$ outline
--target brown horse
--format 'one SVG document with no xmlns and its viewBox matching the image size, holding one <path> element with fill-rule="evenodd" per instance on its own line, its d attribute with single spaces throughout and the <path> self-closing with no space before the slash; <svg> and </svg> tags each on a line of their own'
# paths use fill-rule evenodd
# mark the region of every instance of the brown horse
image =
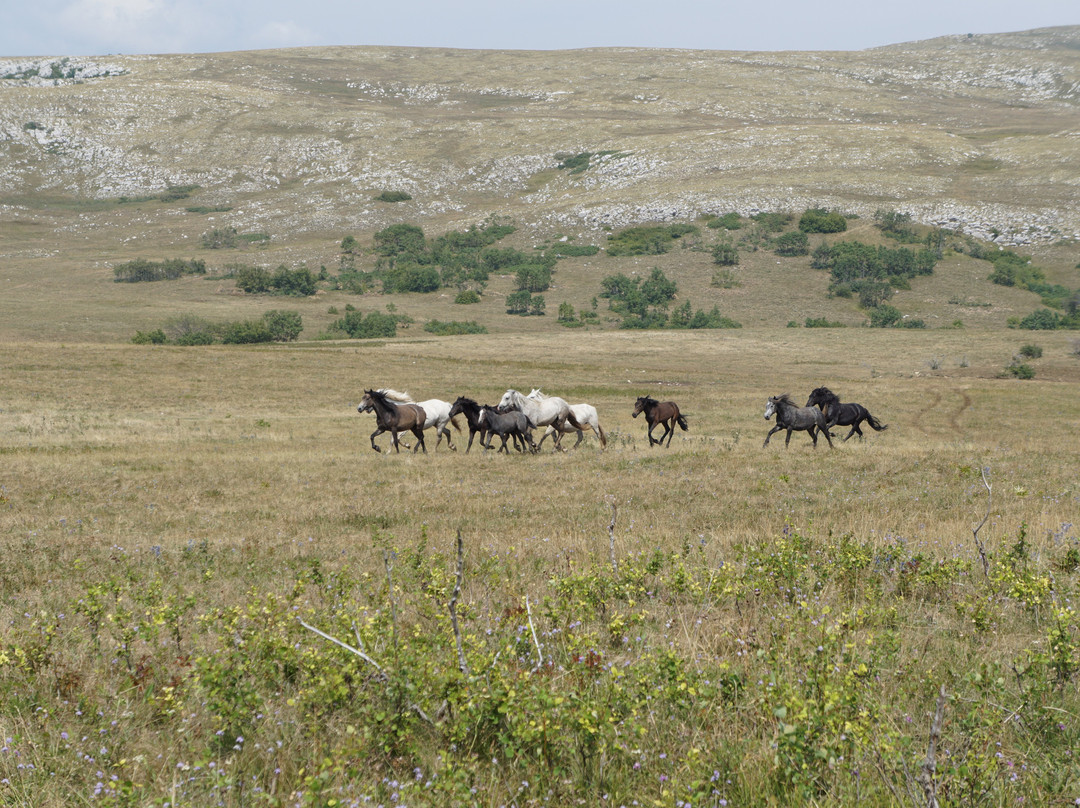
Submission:
<svg viewBox="0 0 1080 808">
<path fill-rule="evenodd" d="M 649 425 L 648 434 L 650 445 L 663 445 L 666 436 L 669 448 L 676 422 L 683 431 L 688 431 L 687 419 L 680 412 L 678 405 L 672 401 L 659 402 L 648 395 L 637 398 L 632 417 L 636 417 L 643 412 Z M 655 440 L 652 435 L 653 430 L 658 423 L 662 425 L 665 430 L 659 440 Z"/>
<path fill-rule="evenodd" d="M 423 432 L 427 416 L 423 408 L 416 404 L 396 403 L 380 390 L 365 390 L 364 396 L 358 408 L 359 412 L 373 410 L 376 416 L 377 430 L 370 435 L 372 449 L 381 452 L 375 441 L 376 437 L 386 431 L 391 431 L 393 447 L 400 454 L 398 432 L 411 430 L 418 440 L 413 449 L 414 454 L 421 447 L 426 454 Z"/>
</svg>

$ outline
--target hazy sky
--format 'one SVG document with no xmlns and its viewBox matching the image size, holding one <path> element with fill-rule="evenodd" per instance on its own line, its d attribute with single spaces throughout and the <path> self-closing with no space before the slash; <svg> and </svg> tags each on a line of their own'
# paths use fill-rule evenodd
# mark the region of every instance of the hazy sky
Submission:
<svg viewBox="0 0 1080 808">
<path fill-rule="evenodd" d="M 680 0 L 546 0 L 542 2 L 503 0 L 242 0 L 14 0 L 5 2 L 0 27 L 0 57 L 227 51 L 317 45 L 384 45 L 498 49 L 567 49 L 589 47 L 631 46 L 734 50 L 853 50 L 953 34 L 992 33 L 1080 23 L 1080 2 L 1067 0 L 904 0 L 893 5 L 865 0 L 774 0 L 734 3 Z"/>
</svg>

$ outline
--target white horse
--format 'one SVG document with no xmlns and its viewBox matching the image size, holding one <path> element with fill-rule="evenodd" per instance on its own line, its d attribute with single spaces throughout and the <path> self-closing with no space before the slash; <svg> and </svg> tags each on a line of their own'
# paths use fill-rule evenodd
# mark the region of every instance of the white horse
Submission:
<svg viewBox="0 0 1080 808">
<path fill-rule="evenodd" d="M 606 434 L 600 425 L 596 408 L 586 403 L 570 404 L 570 410 L 577 422 L 591 429 L 597 436 L 600 442 L 602 451 L 606 447 L 607 441 Z M 565 423 L 560 431 L 565 434 L 577 431 L 577 439 L 573 448 L 577 448 L 584 439 L 584 430 Z M 542 401 L 549 398 L 538 389 L 533 389 L 526 398 Z M 537 445 L 538 450 L 546 438 L 555 434 L 557 428 L 553 425 L 549 425 Z"/>
<path fill-rule="evenodd" d="M 436 426 L 437 434 L 436 450 L 445 433 L 449 448 L 456 452 L 456 448 L 452 443 L 450 430 L 446 428 L 447 423 L 451 423 L 456 431 L 460 432 L 461 428 L 456 418 L 450 417 L 451 403 L 437 399 L 432 399 L 417 403 L 407 392 L 401 392 L 388 388 L 380 388 L 379 392 L 383 393 L 386 397 L 396 402 L 417 404 L 425 411 L 426 419 L 423 428 L 427 429 Z M 408 445 L 403 444 L 407 450 Z"/>
<path fill-rule="evenodd" d="M 508 389 L 502 398 L 497 408 L 501 412 L 518 410 L 524 413 L 534 427 L 554 425 L 557 430 L 554 436 L 555 448 L 561 450 L 561 438 L 565 424 L 569 423 L 573 429 L 583 429 L 582 425 L 577 421 L 566 401 L 557 397 L 546 397 L 541 400 L 526 397 L 516 390 Z"/>
</svg>

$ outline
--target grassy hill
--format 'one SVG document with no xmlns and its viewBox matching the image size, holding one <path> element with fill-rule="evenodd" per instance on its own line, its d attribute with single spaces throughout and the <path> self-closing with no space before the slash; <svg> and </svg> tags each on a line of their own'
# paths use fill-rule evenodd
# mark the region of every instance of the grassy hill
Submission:
<svg viewBox="0 0 1080 808">
<path fill-rule="evenodd" d="M 197 279 L 123 289 L 111 283 L 114 265 L 137 258 L 201 257 L 214 274 L 230 263 L 338 268 L 341 238 L 350 235 L 367 248 L 374 233 L 394 223 L 415 223 L 432 237 L 501 216 L 519 228 L 506 243 L 524 250 L 560 239 L 603 246 L 610 231 L 645 222 L 697 221 L 701 216 L 827 207 L 853 216 L 853 237 L 875 238 L 867 220 L 880 207 L 911 213 L 913 220 L 1032 252 L 1053 282 L 1079 287 L 1076 116 L 1080 93 L 1080 26 L 1009 34 L 946 38 L 857 52 L 769 53 L 612 49 L 565 52 L 492 52 L 389 48 L 325 48 L 220 54 L 29 60 L 0 63 L 0 235 L 2 336 L 116 341 L 180 312 L 236 317 L 267 309 L 267 301 L 238 298 L 231 281 Z M 605 274 L 663 269 L 693 300 L 751 326 L 822 317 L 855 325 L 866 318 L 851 302 L 825 298 L 826 277 L 802 263 L 744 251 L 732 288 L 715 288 L 709 250 L 719 234 L 705 229 L 701 238 L 655 260 L 596 258 L 561 261 L 545 318 L 505 318 L 504 298 L 513 285 L 496 277 L 479 307 L 453 307 L 440 295 L 362 301 L 361 308 L 394 304 L 416 319 L 477 319 L 494 331 L 553 329 L 558 302 L 588 306 Z M 950 257 L 932 279 L 920 280 L 898 300 L 905 313 L 939 324 L 954 321 L 995 326 L 1038 305 L 1034 296 L 982 283 L 988 265 Z M 332 320 L 326 309 L 357 300 L 334 294 L 298 303 L 310 337 Z M 225 228 L 269 238 L 235 249 L 207 250 L 202 235 Z M 950 299 L 984 304 L 958 314 Z M 385 191 L 409 196 L 404 202 L 377 201 Z M 375 258 L 361 255 L 358 267 L 371 269 Z"/>
</svg>

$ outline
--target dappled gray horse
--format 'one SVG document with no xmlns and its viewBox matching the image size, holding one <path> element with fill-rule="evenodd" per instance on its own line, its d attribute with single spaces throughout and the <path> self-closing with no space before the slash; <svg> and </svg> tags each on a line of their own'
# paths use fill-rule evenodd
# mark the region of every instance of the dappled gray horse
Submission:
<svg viewBox="0 0 1080 808">
<path fill-rule="evenodd" d="M 767 435 L 762 448 L 768 445 L 771 437 L 775 432 L 786 429 L 787 433 L 785 447 L 789 444 L 792 431 L 808 431 L 816 449 L 818 429 L 825 436 L 831 448 L 833 448 L 827 422 L 823 413 L 817 407 L 800 407 L 793 402 L 788 393 L 775 397 L 769 397 L 763 417 L 768 420 L 775 414 L 777 422 Z"/>
</svg>

